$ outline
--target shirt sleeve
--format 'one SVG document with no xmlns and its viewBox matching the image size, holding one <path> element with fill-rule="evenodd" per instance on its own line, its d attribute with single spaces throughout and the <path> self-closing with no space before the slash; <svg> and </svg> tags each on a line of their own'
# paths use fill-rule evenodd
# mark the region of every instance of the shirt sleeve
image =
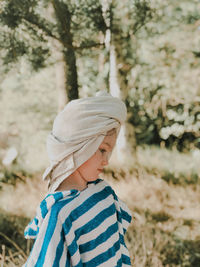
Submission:
<svg viewBox="0 0 200 267">
<path fill-rule="evenodd" d="M 131 212 L 127 206 L 122 200 L 118 199 L 118 200 L 120 207 L 122 222 L 123 229 L 124 233 L 124 235 L 127 230 L 130 224 L 132 219 L 132 215 Z"/>
<path fill-rule="evenodd" d="M 132 215 L 131 212 L 127 206 L 123 201 L 119 199 L 114 190 L 110 187 L 111 190 L 114 198 L 114 200 L 116 207 L 118 215 L 118 222 L 119 220 L 122 225 L 123 229 L 123 234 L 125 234 L 127 230 L 129 225 L 130 225 L 132 219 Z"/>
<path fill-rule="evenodd" d="M 41 266 L 46 267 L 53 266 L 51 267 L 64 266 L 70 266 L 69 260 L 67 256 L 67 247 L 65 243 L 65 237 L 61 221 L 58 214 L 56 214 L 53 208 L 46 217 L 39 231 L 30 255 L 24 267 L 37 267 Z"/>
</svg>

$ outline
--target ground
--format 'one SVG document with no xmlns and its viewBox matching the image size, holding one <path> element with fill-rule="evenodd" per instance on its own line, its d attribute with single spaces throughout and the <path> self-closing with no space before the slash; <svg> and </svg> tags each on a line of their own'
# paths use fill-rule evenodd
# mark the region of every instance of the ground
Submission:
<svg viewBox="0 0 200 267">
<path fill-rule="evenodd" d="M 146 149 L 138 148 L 137 155 L 137 161 L 122 168 L 111 164 L 105 171 L 103 178 L 107 180 L 112 186 L 120 198 L 127 203 L 133 215 L 133 219 L 126 236 L 126 242 L 130 252 L 132 261 L 132 266 L 137 267 L 174 267 L 180 266 L 189 267 L 195 267 L 200 266 L 200 218 L 199 207 L 200 195 L 199 168 L 198 164 L 199 160 L 199 154 L 194 152 L 185 154 L 181 154 L 176 151 L 161 150 L 157 148 Z M 0 193 L 0 199 L 2 204 L 0 221 L 1 247 L 1 262 L 5 267 L 10 266 L 21 266 L 28 254 L 31 246 L 23 237 L 23 231 L 26 224 L 34 215 L 37 205 L 44 196 L 46 192 L 46 184 L 41 181 L 41 172 L 24 179 L 19 179 L 16 185 L 9 184 L 4 184 Z"/>
</svg>

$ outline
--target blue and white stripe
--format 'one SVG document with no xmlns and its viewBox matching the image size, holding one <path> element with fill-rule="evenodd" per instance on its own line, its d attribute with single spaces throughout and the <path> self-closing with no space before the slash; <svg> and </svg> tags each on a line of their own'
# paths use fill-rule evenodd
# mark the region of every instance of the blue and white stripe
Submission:
<svg viewBox="0 0 200 267">
<path fill-rule="evenodd" d="M 82 266 L 86 267 L 101 266 L 106 267 L 127 266 L 131 266 L 129 253 L 124 240 L 124 235 L 131 220 L 130 212 L 126 205 L 118 198 L 113 190 L 105 181 L 99 179 L 93 183 L 90 183 L 86 189 L 82 191 L 75 190 L 59 192 L 47 195 L 40 205 L 37 211 L 37 215 L 27 227 L 25 230 L 25 238 L 34 238 L 35 240 L 31 253 L 25 265 L 27 267 L 52 267 L 50 266 L 59 267 L 70 266 L 77 267 Z"/>
</svg>

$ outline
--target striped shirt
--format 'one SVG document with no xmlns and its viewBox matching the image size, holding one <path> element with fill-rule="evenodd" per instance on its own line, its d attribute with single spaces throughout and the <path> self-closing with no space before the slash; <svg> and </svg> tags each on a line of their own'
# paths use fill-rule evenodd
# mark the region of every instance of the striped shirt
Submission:
<svg viewBox="0 0 200 267">
<path fill-rule="evenodd" d="M 131 217 L 130 212 L 126 205 L 117 197 L 113 189 L 103 180 L 99 179 L 94 182 L 89 183 L 87 188 L 83 191 L 73 190 L 58 192 L 47 195 L 38 208 L 36 217 L 29 223 L 25 230 L 25 238 L 34 238 L 35 240 L 32 250 L 28 259 L 24 266 L 27 267 L 39 267 L 43 266 L 48 267 L 66 267 L 70 266 L 77 267 L 91 267 L 100 266 L 105 267 L 130 266 L 131 264 L 128 250 L 124 240 L 124 235 L 131 221 Z"/>
</svg>

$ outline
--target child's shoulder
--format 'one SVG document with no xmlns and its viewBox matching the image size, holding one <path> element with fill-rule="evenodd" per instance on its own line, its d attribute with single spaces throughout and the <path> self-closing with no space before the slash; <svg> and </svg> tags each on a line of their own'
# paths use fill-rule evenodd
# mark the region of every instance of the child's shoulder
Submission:
<svg viewBox="0 0 200 267">
<path fill-rule="evenodd" d="M 53 211 L 58 214 L 62 217 L 68 215 L 74 210 L 78 211 L 82 208 L 85 208 L 91 205 L 92 202 L 94 206 L 95 204 L 102 200 L 102 201 L 106 199 L 107 197 L 112 195 L 112 198 L 115 198 L 113 189 L 112 188 L 109 184 L 109 183 L 104 180 L 100 179 L 97 179 L 96 181 L 88 183 L 88 184 L 87 188 L 82 191 L 76 190 L 64 191 L 60 192 L 56 192 L 52 194 L 47 195 L 47 196 L 43 201 L 40 206 L 42 209 L 47 211 L 47 209 Z"/>
<path fill-rule="evenodd" d="M 100 179 L 100 178 L 96 180 L 91 182 L 88 182 L 88 187 L 92 186 L 90 185 L 97 186 L 101 187 L 110 186 L 108 182 L 107 183 L 104 179 Z"/>
<path fill-rule="evenodd" d="M 86 193 L 93 194 L 94 194 L 106 191 L 107 192 L 113 193 L 114 192 L 112 188 L 108 182 L 102 179 L 97 179 L 96 181 L 89 183 L 88 182 L 88 186 L 86 190 L 85 188 Z M 81 198 L 81 195 L 80 196 Z"/>
</svg>

